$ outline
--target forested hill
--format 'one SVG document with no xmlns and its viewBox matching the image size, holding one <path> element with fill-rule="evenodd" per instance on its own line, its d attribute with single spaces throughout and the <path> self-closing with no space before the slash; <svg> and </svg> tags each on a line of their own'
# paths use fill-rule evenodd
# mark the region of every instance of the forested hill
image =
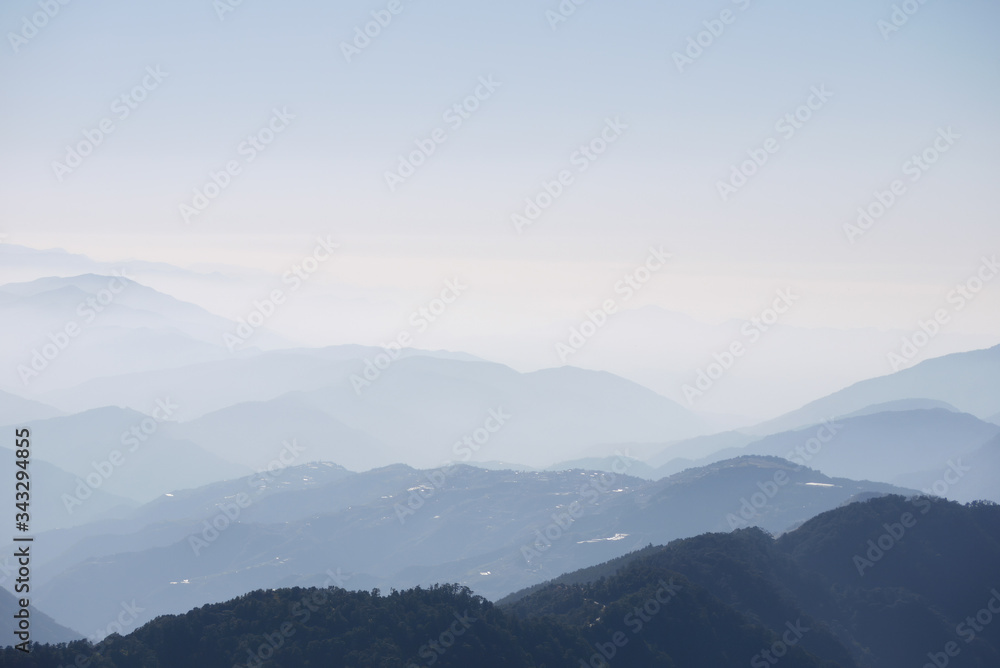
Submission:
<svg viewBox="0 0 1000 668">
<path fill-rule="evenodd" d="M 389 593 L 297 588 L 254 592 L 225 603 L 204 606 L 182 615 L 160 617 L 125 637 L 115 636 L 95 647 L 86 642 L 36 647 L 29 656 L 8 647 L 0 656 L 0 665 L 51 667 L 77 665 L 114 668 L 184 668 L 244 666 L 333 666 L 407 668 L 414 666 L 578 668 L 586 666 L 734 668 L 738 666 L 843 667 L 921 666 L 947 660 L 949 666 L 985 668 L 1000 665 L 1000 619 L 1000 577 L 1000 507 L 992 504 L 959 505 L 945 501 L 888 496 L 832 510 L 777 539 L 757 529 L 705 535 L 650 548 L 522 592 L 494 605 L 457 584 Z"/>
<path fill-rule="evenodd" d="M 934 664 L 988 668 L 1000 665 L 1000 506 L 990 503 L 959 504 L 935 499 L 886 496 L 825 512 L 777 539 L 754 528 L 675 541 L 664 547 L 650 547 L 614 561 L 566 575 L 500 600 L 499 605 L 525 619 L 548 614 L 565 623 L 607 625 L 621 616 L 615 606 L 641 584 L 677 572 L 747 618 L 776 632 L 799 620 L 811 629 L 801 640 L 800 647 L 842 666 L 876 667 Z"/>
</svg>

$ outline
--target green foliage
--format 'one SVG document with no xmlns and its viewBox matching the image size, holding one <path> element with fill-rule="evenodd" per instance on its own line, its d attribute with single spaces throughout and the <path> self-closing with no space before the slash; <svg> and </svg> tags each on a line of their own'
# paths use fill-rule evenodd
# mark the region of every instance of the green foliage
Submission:
<svg viewBox="0 0 1000 668">
<path fill-rule="evenodd" d="M 756 528 L 705 535 L 639 551 L 511 596 L 497 606 L 456 584 L 389 592 L 298 588 L 252 592 L 231 601 L 156 619 L 125 637 L 113 635 L 95 647 L 87 642 L 35 647 L 29 656 L 10 648 L 0 651 L 0 665 L 45 668 L 76 665 L 97 668 L 331 667 L 411 668 L 415 666 L 575 668 L 604 665 L 601 652 L 614 655 L 608 665 L 639 668 L 779 666 L 786 668 L 870 668 L 926 664 L 928 653 L 940 652 L 948 642 L 958 642 L 960 665 L 983 668 L 1000 665 L 1000 615 L 970 638 L 960 634 L 964 621 L 982 611 L 1000 587 L 1000 506 L 983 502 L 964 506 L 946 501 L 887 496 L 825 512 L 777 539 Z M 859 572 L 856 559 L 886 532 L 898 534 L 880 556 Z M 777 664 L 760 657 L 776 648 L 782 652 Z"/>
</svg>

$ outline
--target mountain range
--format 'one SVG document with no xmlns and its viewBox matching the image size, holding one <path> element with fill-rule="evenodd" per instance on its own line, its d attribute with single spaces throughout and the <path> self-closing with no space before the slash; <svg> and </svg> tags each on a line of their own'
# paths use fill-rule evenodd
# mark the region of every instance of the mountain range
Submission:
<svg viewBox="0 0 1000 668">
<path fill-rule="evenodd" d="M 252 344 L 230 352 L 223 340 L 235 323 L 123 277 L 84 275 L 0 286 L 0 313 L 36 325 L 5 334 L 2 358 L 15 375 L 0 383 L 0 422 L 32 432 L 33 522 L 39 546 L 33 603 L 53 618 L 48 638 L 105 637 L 124 604 L 130 605 L 130 628 L 260 590 L 320 586 L 332 576 L 348 589 L 400 589 L 457 583 L 446 595 L 470 596 L 466 587 L 493 601 L 560 575 L 643 552 L 644 547 L 721 531 L 746 538 L 754 527 L 777 535 L 776 547 L 828 511 L 891 495 L 931 495 L 964 502 L 1000 499 L 995 482 L 1000 474 L 1000 346 L 926 360 L 905 370 L 856 383 L 770 421 L 729 429 L 731 419 L 699 413 L 614 373 L 565 366 L 525 372 L 463 352 L 357 346 L 293 347 L 262 328 Z M 854 646 L 866 641 L 837 630 L 841 649 L 823 660 L 868 666 Z"/>
<path fill-rule="evenodd" d="M 354 475 L 335 466 L 310 464 L 282 470 L 279 475 L 256 475 L 159 499 L 136 509 L 126 518 L 40 536 L 59 553 L 54 559 L 41 562 L 36 600 L 43 610 L 57 611 L 56 620 L 76 629 L 113 612 L 124 597 L 134 597 L 144 609 L 140 622 L 159 614 L 180 612 L 253 589 L 316 583 L 327 570 L 344 573 L 354 586 L 404 587 L 454 581 L 494 598 L 556 575 L 626 553 L 640 546 L 703 533 L 759 526 L 778 533 L 854 498 L 889 493 L 914 493 L 891 485 L 836 479 L 777 458 L 744 457 L 652 482 L 629 476 L 624 462 L 617 474 L 577 470 L 557 472 L 490 471 L 463 465 L 421 471 L 398 465 Z"/>
<path fill-rule="evenodd" d="M 816 668 L 872 668 L 928 664 L 985 667 L 1000 663 L 1000 627 L 991 623 L 1000 601 L 996 564 L 1000 562 L 1000 506 L 993 504 L 960 505 L 937 499 L 888 495 L 826 511 L 776 539 L 758 528 L 711 534 L 643 548 L 516 593 L 494 604 L 458 584 L 399 590 L 346 591 L 333 570 L 317 588 L 263 589 L 177 615 L 164 616 L 96 645 L 86 642 L 36 647 L 28 656 L 8 647 L 0 656 L 4 665 L 50 668 L 82 658 L 110 668 L 241 665 L 307 666 L 316 664 L 364 666 L 414 665 L 467 666 L 624 666 L 640 668 L 694 665 L 716 668 L 781 665 Z"/>
</svg>

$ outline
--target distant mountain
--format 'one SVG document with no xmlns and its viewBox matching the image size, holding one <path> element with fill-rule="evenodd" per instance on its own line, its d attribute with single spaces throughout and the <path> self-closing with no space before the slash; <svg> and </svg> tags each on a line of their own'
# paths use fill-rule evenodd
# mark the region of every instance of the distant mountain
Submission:
<svg viewBox="0 0 1000 668">
<path fill-rule="evenodd" d="M 249 357 L 93 380 L 74 389 L 45 393 L 47 402 L 73 412 L 93 406 L 117 405 L 148 412 L 156 398 L 170 397 L 178 406 L 176 436 L 195 443 L 218 456 L 254 468 L 286 438 L 298 437 L 307 446 L 303 461 L 334 460 L 356 471 L 398 462 L 424 467 L 436 466 L 447 460 L 508 460 L 539 467 L 579 456 L 588 446 L 624 441 L 665 442 L 704 431 L 708 425 L 687 409 L 639 385 L 607 373 L 564 367 L 523 374 L 503 365 L 435 352 L 409 351 L 382 370 L 368 366 L 383 350 L 353 346 L 314 350 L 275 351 Z"/>
<path fill-rule="evenodd" d="M 690 408 L 709 413 L 737 416 L 771 416 L 801 406 L 805 401 L 827 395 L 857 381 L 887 373 L 886 351 L 893 350 L 910 331 L 867 328 L 800 327 L 782 319 L 768 328 L 765 336 L 751 340 L 747 335 L 751 322 L 739 319 L 708 323 L 653 304 L 620 311 L 585 348 L 571 357 L 571 363 L 581 367 L 608 370 L 642 384 Z M 726 350 L 735 340 L 747 344 L 747 353 L 725 373 L 725 377 L 702 396 L 692 395 L 693 405 L 688 403 L 682 387 L 694 384 L 714 361 L 713 355 Z M 937 350 L 950 352 L 988 347 L 997 343 L 996 335 L 968 334 L 946 327 L 933 340 Z M 543 334 L 555 341 L 580 323 L 568 318 Z M 739 428 L 762 419 L 730 417 L 719 422 L 720 429 Z M 531 341 L 524 339 L 522 347 L 527 349 Z M 558 357 L 552 352 L 550 364 Z"/>
<path fill-rule="evenodd" d="M 0 377 L 0 387 L 13 392 L 37 394 L 48 390 L 73 386 L 94 378 L 137 371 L 160 369 L 232 357 L 233 353 L 224 346 L 223 334 L 235 330 L 236 323 L 147 287 L 125 276 L 85 274 L 72 277 L 47 277 L 24 283 L 12 283 L 0 286 L 0 317 L 19 326 L 0 331 L 0 361 L 10 372 Z M 261 330 L 254 340 L 259 344 L 281 345 L 281 340 Z"/>
<path fill-rule="evenodd" d="M 656 470 L 641 460 L 623 455 L 619 457 L 592 457 L 566 461 L 549 466 L 544 470 L 553 471 L 562 471 L 575 469 L 596 471 L 613 472 L 615 467 L 623 468 L 627 467 L 630 475 L 647 480 L 657 479 Z"/>
<path fill-rule="evenodd" d="M 872 405 L 846 415 L 840 417 L 848 418 L 885 412 L 895 412 L 919 410 L 941 409 L 956 413 L 961 411 L 947 402 L 929 399 L 918 399 L 903 399 Z"/>
<path fill-rule="evenodd" d="M 987 421 L 1000 425 L 1000 413 L 998 413 L 988 418 Z"/>
<path fill-rule="evenodd" d="M 98 261 L 82 254 L 72 253 L 60 248 L 38 249 L 11 243 L 2 243 L 0 247 L 0 281 L 10 281 L 14 277 L 34 276 L 41 277 L 69 277 L 87 274 L 109 275 L 116 270 L 126 269 L 126 273 L 136 273 L 144 276 L 157 275 L 169 275 L 200 279 L 208 281 L 221 278 L 219 274 L 207 274 L 190 271 L 167 263 L 138 260 L 129 260 L 121 262 L 108 262 Z"/>
<path fill-rule="evenodd" d="M 81 639 L 85 636 L 82 634 L 60 625 L 54 621 L 51 617 L 37 609 L 33 604 L 28 607 L 29 613 L 31 638 L 33 642 L 50 644 L 65 643 Z M 19 598 L 3 587 L 0 587 L 0 617 L 13 628 L 14 624 L 9 620 L 15 620 L 15 615 L 20 611 Z M 16 639 L 12 642 L 10 636 L 12 631 L 5 629 L 4 640 L 0 641 L 0 645 L 12 645 L 21 641 Z"/>
<path fill-rule="evenodd" d="M 753 442 L 743 448 L 726 450 L 712 455 L 718 458 L 729 457 L 738 452 L 786 457 L 807 464 L 828 474 L 858 479 L 878 480 L 922 489 L 945 475 L 956 459 L 971 454 L 1000 432 L 998 425 L 982 421 L 970 415 L 939 408 L 925 410 L 909 410 L 882 412 L 835 420 L 822 425 L 772 435 Z M 962 487 L 963 481 L 957 478 L 949 487 L 947 496 L 954 499 L 973 500 Z M 987 498 L 1000 501 L 1000 488 L 996 488 Z"/>
<path fill-rule="evenodd" d="M 959 410 L 985 419 L 996 414 L 1000 406 L 1000 345 L 991 348 L 947 355 L 923 361 L 913 366 L 885 376 L 862 381 L 806 405 L 781 417 L 741 430 L 748 433 L 769 434 L 800 428 L 833 417 L 845 416 L 870 406 L 894 401 L 916 399 L 946 402 Z"/>
<path fill-rule="evenodd" d="M 699 459 L 721 450 L 742 447 L 757 438 L 737 431 L 728 431 L 719 433 L 694 437 L 667 444 L 656 452 L 645 457 L 645 461 L 652 466 L 659 468 L 673 462 L 690 461 Z"/>
<path fill-rule="evenodd" d="M 826 511 L 776 540 L 758 528 L 703 535 L 657 547 L 650 546 L 516 593 L 495 605 L 456 584 L 389 592 L 345 591 L 342 574 L 330 569 L 321 589 L 260 589 L 223 603 L 199 607 L 181 615 L 161 617 L 124 636 L 114 635 L 96 648 L 88 643 L 37 647 L 30 656 L 3 649 L 0 663 L 45 668 L 71 663 L 78 655 L 98 657 L 106 668 L 247 665 L 455 666 L 572 668 L 615 665 L 631 668 L 786 666 L 794 668 L 879 668 L 887 666 L 951 665 L 985 667 L 1000 665 L 1000 627 L 990 623 L 1000 602 L 996 565 L 1000 560 L 1000 506 L 989 504 L 962 505 L 924 497 L 887 496 Z"/>
<path fill-rule="evenodd" d="M 0 390 L 0 424 L 7 425 L 22 423 L 33 420 L 46 419 L 64 414 L 55 408 L 39 402 L 31 400 Z"/>
<path fill-rule="evenodd" d="M 678 441 L 656 449 L 645 457 L 645 461 L 654 468 L 650 475 L 650 479 L 661 479 L 694 467 L 701 466 L 742 454 L 742 448 L 748 444 L 757 440 L 757 437 L 735 431 L 727 431 Z"/>
<path fill-rule="evenodd" d="M 345 508 L 354 503 L 365 503 L 398 490 L 401 484 L 398 477 L 387 475 L 381 486 L 373 480 L 374 474 L 360 477 L 342 467 L 327 463 L 317 463 L 283 469 L 274 469 L 243 478 L 212 484 L 195 489 L 173 491 L 139 507 L 125 510 L 88 525 L 50 531 L 44 535 L 45 552 L 38 557 L 37 584 L 43 584 L 62 571 L 89 559 L 171 545 L 203 529 L 203 521 L 218 514 L 222 505 L 237 503 L 240 510 L 240 520 L 264 523 L 290 521 Z M 239 507 L 240 494 L 253 501 L 248 506 Z M 263 505 L 260 500 L 277 495 L 282 497 Z M 316 494 L 294 494 L 316 490 Z"/>
<path fill-rule="evenodd" d="M 239 477 L 250 472 L 249 468 L 222 460 L 189 441 L 172 437 L 172 423 L 127 409 L 108 407 L 77 414 L 21 423 L 32 430 L 33 459 L 55 464 L 74 476 L 73 483 L 59 489 L 55 496 L 65 507 L 60 515 L 65 517 L 91 502 L 90 492 L 97 490 L 140 501 L 148 501 L 168 491 L 199 486 L 222 479 Z M 166 417 L 165 409 L 155 413 L 159 417 Z M 75 501 L 65 500 L 63 495 L 73 497 Z"/>
<path fill-rule="evenodd" d="M 984 499 L 1000 503 L 1000 436 L 999 434 L 979 447 L 949 460 L 945 466 L 905 474 L 898 476 L 898 483 L 920 489 L 925 493 L 945 497 L 962 502 L 967 502 Z"/>
<path fill-rule="evenodd" d="M 488 461 L 469 461 L 468 465 L 488 470 L 525 471 L 533 472 L 539 470 L 525 465 L 510 462 L 494 460 Z"/>
<path fill-rule="evenodd" d="M 254 477 L 156 500 L 124 519 L 42 537 L 60 556 L 44 563 L 37 600 L 69 624 L 80 624 L 94 614 L 109 614 L 124 596 L 134 596 L 147 611 L 140 622 L 158 614 L 175 613 L 254 589 L 314 581 L 328 569 L 339 570 L 358 581 L 391 588 L 446 581 L 461 582 L 494 598 L 563 572 L 622 555 L 639 546 L 700 533 L 755 525 L 779 532 L 861 494 L 905 491 L 888 485 L 835 479 L 775 458 L 744 458 L 652 483 L 625 474 L 579 471 L 521 473 L 460 466 L 444 470 L 419 471 L 398 465 L 358 474 L 310 466 L 287 469 L 258 495 Z"/>
<path fill-rule="evenodd" d="M 62 527 L 79 526 L 108 517 L 117 517 L 140 505 L 135 500 L 109 492 L 101 486 L 91 488 L 77 476 L 37 456 L 29 464 L 31 491 L 31 531 L 36 532 L 46 532 Z M 4 458 L 0 470 L 12 480 L 16 472 L 14 450 L 0 445 L 0 457 Z M 11 484 L 0 496 L 13 509 L 15 501 L 15 489 Z M 74 497 L 82 502 L 67 502 L 64 494 Z"/>
<path fill-rule="evenodd" d="M 396 361 L 359 397 L 346 381 L 306 394 L 309 400 L 346 424 L 362 430 L 390 448 L 394 460 L 426 466 L 449 460 L 467 461 L 465 453 L 473 459 L 504 459 L 538 467 L 575 456 L 590 445 L 628 440 L 653 442 L 689 436 L 705 430 L 706 424 L 687 409 L 643 387 L 609 373 L 563 367 L 522 374 L 502 365 L 483 362 L 465 362 L 414 356 Z M 501 409 L 509 416 L 487 442 L 456 447 L 455 443 L 481 431 L 491 412 Z M 413 461 L 419 452 L 425 459 Z"/>
<path fill-rule="evenodd" d="M 360 429 L 349 426 L 303 397 L 301 393 L 290 393 L 267 401 L 243 403 L 224 408 L 178 426 L 176 433 L 224 459 L 255 468 L 260 467 L 276 457 L 285 441 L 294 439 L 298 447 L 293 462 L 297 463 L 309 461 L 336 461 L 351 469 L 362 470 L 394 461 L 387 446 Z"/>
<path fill-rule="evenodd" d="M 145 412 L 156 398 L 173 397 L 178 404 L 176 420 L 188 421 L 218 410 L 242 403 L 270 400 L 292 391 L 317 389 L 337 379 L 348 377 L 356 358 L 340 359 L 330 358 L 323 349 L 311 351 L 297 349 L 288 351 L 274 351 L 246 357 L 236 357 L 227 354 L 223 359 L 156 370 L 142 371 L 93 379 L 72 388 L 43 393 L 42 398 L 68 412 L 78 412 L 106 406 L 119 406 Z M 365 351 L 372 355 L 377 350 L 351 346 L 352 352 L 363 358 Z"/>
<path fill-rule="evenodd" d="M 132 316 L 145 326 L 159 326 L 167 324 L 200 339 L 207 340 L 212 339 L 220 327 L 225 328 L 233 325 L 230 321 L 214 315 L 195 305 L 181 301 L 136 282 L 125 275 L 113 274 L 109 275 L 86 274 L 72 277 L 46 277 L 23 283 L 10 283 L 0 286 L 0 293 L 18 297 L 19 308 L 28 309 L 44 306 L 68 312 L 76 311 L 82 299 L 86 306 L 95 310 L 95 317 L 117 320 L 124 315 L 110 312 L 113 305 L 126 307 L 134 312 Z M 107 292 L 106 298 L 96 300 L 96 304 L 86 304 L 87 297 L 102 296 Z M 104 305 L 104 310 L 97 309 Z"/>
</svg>

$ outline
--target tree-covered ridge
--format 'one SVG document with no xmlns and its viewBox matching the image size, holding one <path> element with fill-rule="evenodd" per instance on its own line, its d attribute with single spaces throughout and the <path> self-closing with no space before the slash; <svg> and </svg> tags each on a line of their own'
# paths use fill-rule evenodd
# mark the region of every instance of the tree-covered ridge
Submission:
<svg viewBox="0 0 1000 668">
<path fill-rule="evenodd" d="M 413 665 L 461 666 L 542 666 L 573 665 L 568 657 L 588 651 L 580 636 L 572 630 L 545 620 L 521 621 L 457 584 L 382 593 L 377 590 L 353 592 L 337 588 L 296 588 L 253 592 L 228 602 L 204 606 L 182 615 L 161 616 L 126 637 L 115 635 L 95 647 L 86 642 L 36 647 L 29 657 L 8 648 L 3 655 L 3 665 L 51 666 L 74 664 L 78 655 L 88 658 L 90 667 L 149 668 L 244 666 L 377 666 L 397 668 Z"/>
<path fill-rule="evenodd" d="M 376 592 L 350 592 L 336 588 L 257 591 L 226 603 L 205 606 L 181 615 L 160 617 L 126 637 L 115 635 L 95 647 L 86 642 L 36 647 L 30 656 L 9 648 L 3 654 L 3 665 L 50 667 L 79 664 L 79 656 L 99 668 L 144 668 L 242 666 L 353 666 L 400 668 L 416 666 L 576 668 L 581 665 L 605 666 L 605 656 L 620 666 L 730 666 L 745 664 L 753 655 L 774 642 L 771 634 L 674 573 L 666 579 L 646 583 L 636 574 L 618 580 L 610 593 L 616 599 L 601 610 L 610 623 L 580 625 L 546 616 L 521 618 L 456 585 L 412 589 L 383 596 Z M 824 665 L 797 649 L 785 662 L 794 668 Z"/>
<path fill-rule="evenodd" d="M 30 656 L 9 648 L 0 653 L 0 665 L 50 667 L 75 665 L 114 668 L 266 666 L 331 666 L 409 668 L 415 666 L 575 668 L 587 666 L 728 668 L 732 667 L 855 668 L 936 664 L 988 668 L 1000 665 L 1000 621 L 993 623 L 994 608 L 1000 616 L 1000 506 L 889 496 L 849 505 L 823 514 L 777 539 L 757 528 L 705 535 L 643 550 L 514 595 L 496 605 L 456 584 L 381 593 L 327 588 L 256 591 L 228 602 L 200 607 L 185 614 L 160 617 L 125 637 L 115 635 L 95 647 L 86 642 L 36 647 Z"/>
<path fill-rule="evenodd" d="M 800 642 L 803 649 L 844 666 L 922 666 L 940 657 L 951 642 L 955 656 L 945 656 L 953 666 L 1000 666 L 1000 594 L 1000 506 L 989 503 L 958 504 L 935 499 L 886 496 L 823 513 L 776 540 L 757 528 L 725 534 L 708 534 L 641 551 L 582 572 L 567 574 L 548 584 L 509 596 L 499 603 L 522 617 L 553 614 L 559 619 L 581 621 L 581 615 L 608 600 L 607 587 L 650 579 L 663 572 L 677 572 L 753 622 L 779 633 L 788 620 L 801 620 L 812 629 Z"/>
</svg>

